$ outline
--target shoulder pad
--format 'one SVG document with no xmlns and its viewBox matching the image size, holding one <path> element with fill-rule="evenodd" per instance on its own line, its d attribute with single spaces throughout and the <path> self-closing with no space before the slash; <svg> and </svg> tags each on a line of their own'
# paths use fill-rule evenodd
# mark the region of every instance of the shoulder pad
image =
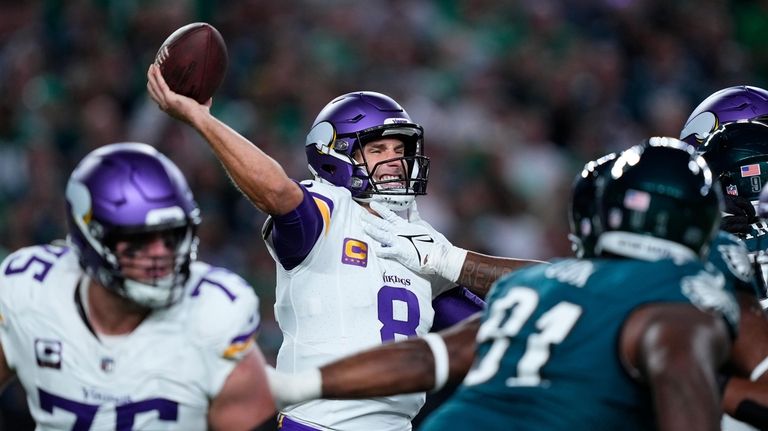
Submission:
<svg viewBox="0 0 768 431">
<path fill-rule="evenodd" d="M 254 336 L 260 324 L 259 302 L 252 287 L 238 275 L 224 268 L 212 267 L 196 261 L 188 285 L 188 296 L 186 300 L 191 308 L 190 328 L 193 339 L 229 359 L 239 359 L 253 344 Z"/>
<path fill-rule="evenodd" d="M 748 282 L 754 277 L 753 267 L 749 257 L 749 252 L 744 242 L 732 234 L 720 232 L 712 243 L 708 260 L 727 276 L 732 275 L 743 281 Z"/>
<path fill-rule="evenodd" d="M 737 333 L 740 317 L 740 311 L 739 306 L 732 294 L 725 290 L 725 283 L 724 276 L 718 271 L 701 270 L 697 273 L 682 278 L 681 283 L 681 291 L 690 301 L 696 307 L 703 310 L 712 310 L 721 313 L 730 326 L 731 330 L 733 334 Z"/>
<path fill-rule="evenodd" d="M 7 256 L 0 265 L 0 308 L 3 314 L 16 313 L 26 308 L 40 303 L 40 296 L 48 297 L 43 288 L 60 288 L 63 280 L 69 274 L 74 282 L 80 275 L 80 271 L 77 256 L 69 247 L 54 245 L 39 245 L 23 248 Z"/>
</svg>

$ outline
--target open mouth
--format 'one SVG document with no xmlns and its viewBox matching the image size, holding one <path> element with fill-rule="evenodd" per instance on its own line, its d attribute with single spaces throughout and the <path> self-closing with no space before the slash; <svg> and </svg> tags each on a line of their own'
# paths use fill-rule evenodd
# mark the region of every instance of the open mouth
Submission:
<svg viewBox="0 0 768 431">
<path fill-rule="evenodd" d="M 399 175 L 382 175 L 378 180 L 376 184 L 378 188 L 384 190 L 401 189 L 405 189 L 405 181 L 403 177 Z"/>
</svg>

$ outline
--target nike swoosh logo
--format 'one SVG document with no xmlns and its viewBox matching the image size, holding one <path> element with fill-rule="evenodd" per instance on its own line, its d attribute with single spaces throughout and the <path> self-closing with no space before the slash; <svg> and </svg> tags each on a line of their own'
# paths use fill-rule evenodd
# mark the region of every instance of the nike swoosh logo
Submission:
<svg viewBox="0 0 768 431">
<path fill-rule="evenodd" d="M 434 243 L 434 239 L 430 235 L 426 234 L 420 234 L 416 235 L 397 235 L 409 240 L 414 247 L 416 251 L 418 259 L 421 264 L 422 261 L 422 257 L 420 252 L 414 241 L 417 241 L 425 243 Z"/>
<path fill-rule="evenodd" d="M 426 234 L 421 234 L 417 235 L 398 235 L 404 238 L 408 239 L 411 241 L 416 241 L 430 243 L 434 243 L 434 240 L 430 235 Z M 422 239 L 422 238 L 426 238 L 427 239 Z"/>
</svg>

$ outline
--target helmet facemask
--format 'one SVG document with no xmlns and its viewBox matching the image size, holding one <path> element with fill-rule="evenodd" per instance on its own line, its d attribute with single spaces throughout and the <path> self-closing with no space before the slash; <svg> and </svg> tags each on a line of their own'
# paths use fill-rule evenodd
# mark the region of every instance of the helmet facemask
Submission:
<svg viewBox="0 0 768 431">
<path fill-rule="evenodd" d="M 189 268 L 192 261 L 196 259 L 197 247 L 196 226 L 190 222 L 176 228 L 172 225 L 158 229 L 142 230 L 134 233 L 126 232 L 114 232 L 105 240 L 106 250 L 113 255 L 118 264 L 110 270 L 115 290 L 123 296 L 141 305 L 151 308 L 160 308 L 165 307 L 177 301 L 183 292 L 183 287 L 189 276 Z M 152 244 L 159 240 L 163 243 L 162 247 L 169 252 L 158 256 L 149 252 L 148 247 L 158 247 Z"/>
<path fill-rule="evenodd" d="M 180 299 L 189 276 L 191 263 L 196 259 L 197 247 L 196 227 L 200 222 L 199 210 L 180 171 L 169 160 L 152 148 L 142 144 L 126 143 L 109 145 L 96 150 L 84 158 L 70 177 L 66 191 L 69 239 L 78 254 L 81 266 L 91 278 L 107 289 L 143 308 L 154 309 L 168 307 Z M 153 251 L 154 257 L 148 256 L 147 245 L 161 238 L 164 252 Z"/>
<path fill-rule="evenodd" d="M 337 136 L 331 124 L 326 121 L 315 126 L 308 136 L 307 154 L 310 159 L 324 157 L 324 163 L 310 163 L 309 167 L 316 179 L 336 185 L 347 177 L 344 187 L 351 191 L 353 198 L 361 202 L 380 201 L 394 211 L 402 211 L 410 207 L 415 196 L 426 194 L 429 171 L 429 158 L 424 156 L 423 129 L 416 124 L 387 124 L 347 135 Z M 404 147 L 403 155 L 376 162 L 371 166 L 365 155 L 365 147 L 373 142 L 389 138 L 400 140 Z M 398 177 L 381 179 L 380 172 L 392 163 L 399 163 L 400 167 Z"/>
<path fill-rule="evenodd" d="M 423 155 L 423 144 L 420 128 L 406 127 L 397 127 L 373 131 L 366 134 L 360 134 L 357 141 L 360 149 L 355 151 L 362 163 L 358 164 L 367 172 L 368 188 L 355 197 L 358 201 L 367 202 L 374 200 L 382 203 L 394 211 L 402 211 L 408 209 L 417 195 L 422 195 L 426 193 L 427 181 L 429 166 L 429 159 Z M 371 165 L 370 157 L 366 157 L 366 148 L 378 141 L 386 138 L 395 138 L 403 143 L 403 155 L 379 161 Z M 397 166 L 391 175 L 381 172 L 393 169 L 392 166 Z"/>
<path fill-rule="evenodd" d="M 346 94 L 334 99 L 323 108 L 315 120 L 306 140 L 306 152 L 310 169 L 316 180 L 348 189 L 353 198 L 361 202 L 379 201 L 397 211 L 408 209 L 416 195 L 426 194 L 429 165 L 429 159 L 424 156 L 423 129 L 412 121 L 405 110 L 393 99 L 383 94 L 369 91 L 361 91 Z M 390 160 L 372 160 L 364 154 L 365 147 L 372 142 L 391 138 L 397 139 L 404 143 L 403 155 Z M 386 165 L 400 162 L 400 173 L 396 177 L 382 178 Z M 355 157 L 356 152 L 361 152 L 361 157 Z"/>
</svg>

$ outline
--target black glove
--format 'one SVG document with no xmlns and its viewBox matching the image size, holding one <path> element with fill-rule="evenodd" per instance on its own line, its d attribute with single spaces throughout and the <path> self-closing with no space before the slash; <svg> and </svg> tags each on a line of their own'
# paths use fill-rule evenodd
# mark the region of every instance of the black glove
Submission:
<svg viewBox="0 0 768 431">
<path fill-rule="evenodd" d="M 759 221 L 754 208 L 750 201 L 746 198 L 725 194 L 725 212 L 731 215 L 724 216 L 721 221 L 720 228 L 725 231 L 734 234 L 738 234 L 744 235 L 751 232 L 751 225 Z"/>
</svg>

